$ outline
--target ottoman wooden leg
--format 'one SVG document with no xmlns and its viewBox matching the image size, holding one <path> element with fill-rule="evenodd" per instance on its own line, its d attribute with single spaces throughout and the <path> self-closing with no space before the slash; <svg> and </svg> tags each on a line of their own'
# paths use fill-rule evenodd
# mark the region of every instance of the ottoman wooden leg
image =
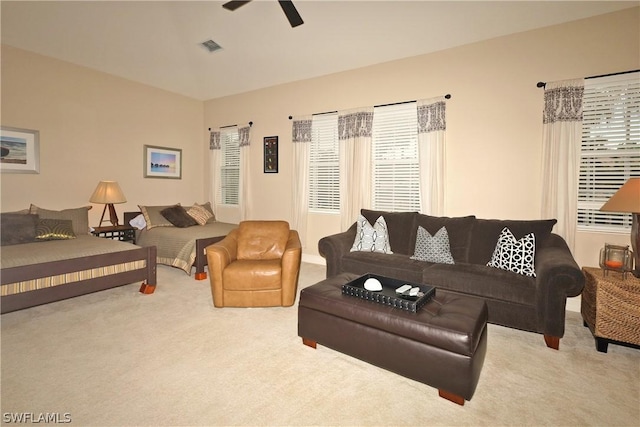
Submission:
<svg viewBox="0 0 640 427">
<path fill-rule="evenodd" d="M 317 345 L 316 341 L 311 340 L 306 338 L 302 338 L 303 344 L 313 348 L 315 349 Z"/>
<path fill-rule="evenodd" d="M 548 335 L 544 335 L 544 339 L 547 346 L 548 347 L 557 350 L 559 350 L 559 345 L 560 339 L 561 338 Z"/>
<path fill-rule="evenodd" d="M 459 405 L 463 406 L 465 402 L 464 398 L 455 394 L 446 391 L 439 388 L 438 393 L 439 391 L 439 396 L 446 399 L 451 401 Z"/>
</svg>

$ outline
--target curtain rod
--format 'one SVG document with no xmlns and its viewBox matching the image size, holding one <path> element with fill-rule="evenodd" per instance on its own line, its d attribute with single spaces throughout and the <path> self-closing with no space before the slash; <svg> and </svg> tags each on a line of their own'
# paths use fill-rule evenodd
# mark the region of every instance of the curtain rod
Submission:
<svg viewBox="0 0 640 427">
<path fill-rule="evenodd" d="M 606 77 L 631 73 L 638 72 L 640 71 L 640 69 L 635 69 L 637 70 L 632 70 L 620 72 L 591 76 L 583 78 L 585 79 L 590 79 Z M 539 88 L 545 88 L 546 86 L 546 82 L 539 81 L 536 85 Z"/>
<path fill-rule="evenodd" d="M 231 127 L 237 126 L 239 125 L 235 124 L 233 125 L 229 125 L 220 127 L 220 129 L 223 129 Z M 249 121 L 248 123 L 250 127 L 253 125 L 253 121 Z M 211 129 L 213 128 L 208 128 L 209 131 L 213 130 Z"/>
<path fill-rule="evenodd" d="M 409 101 L 405 101 L 393 103 L 376 105 L 375 104 L 374 108 L 379 107 L 383 107 L 395 105 L 399 105 L 409 103 L 418 102 L 415 100 L 411 100 Z M 317 113 L 313 113 L 312 116 L 327 114 L 336 113 L 339 111 L 326 111 L 328 112 Z M 452 97 L 451 94 L 447 94 L 443 96 L 445 99 L 449 99 Z M 289 116 L 289 120 L 292 120 L 293 116 Z"/>
</svg>

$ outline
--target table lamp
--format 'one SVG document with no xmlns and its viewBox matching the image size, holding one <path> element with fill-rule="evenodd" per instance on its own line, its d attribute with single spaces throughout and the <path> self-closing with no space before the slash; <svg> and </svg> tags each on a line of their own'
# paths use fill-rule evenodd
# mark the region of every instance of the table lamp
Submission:
<svg viewBox="0 0 640 427">
<path fill-rule="evenodd" d="M 99 204 L 105 204 L 100 221 L 99 227 L 105 221 L 104 218 L 107 208 L 109 209 L 109 220 L 113 226 L 118 226 L 118 218 L 113 204 L 124 203 L 127 201 L 119 185 L 116 181 L 100 181 L 98 185 L 88 201 Z"/>
<path fill-rule="evenodd" d="M 632 177 L 600 208 L 601 211 L 633 213 L 632 214 L 631 243 L 634 255 L 635 264 L 632 272 L 635 277 L 640 277 L 640 262 L 638 250 L 640 247 L 639 223 L 640 219 L 640 177 Z"/>
</svg>

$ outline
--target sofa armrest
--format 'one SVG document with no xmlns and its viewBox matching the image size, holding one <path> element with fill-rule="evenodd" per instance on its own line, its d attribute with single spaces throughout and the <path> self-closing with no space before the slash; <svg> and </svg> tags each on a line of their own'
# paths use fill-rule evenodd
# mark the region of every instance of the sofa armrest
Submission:
<svg viewBox="0 0 640 427">
<path fill-rule="evenodd" d="M 355 222 L 347 231 L 324 237 L 319 240 L 318 245 L 318 253 L 326 259 L 326 277 L 331 277 L 342 272 L 342 257 L 349 253 L 355 239 L 357 225 Z"/>
<path fill-rule="evenodd" d="M 538 248 L 535 260 L 538 316 L 544 323 L 543 328 L 546 335 L 562 337 L 564 333 L 566 298 L 580 295 L 585 283 L 585 277 L 576 262 L 564 239 L 560 236 L 552 233 Z"/>
</svg>

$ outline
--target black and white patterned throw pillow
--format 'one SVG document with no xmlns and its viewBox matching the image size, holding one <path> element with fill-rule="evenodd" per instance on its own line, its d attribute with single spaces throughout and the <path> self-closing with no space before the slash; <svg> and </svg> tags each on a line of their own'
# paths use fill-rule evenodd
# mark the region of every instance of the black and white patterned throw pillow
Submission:
<svg viewBox="0 0 640 427">
<path fill-rule="evenodd" d="M 376 252 L 388 254 L 392 253 L 390 245 L 387 226 L 383 216 L 380 216 L 372 226 L 363 215 L 359 215 L 357 222 L 357 227 L 356 236 L 350 252 L 359 251 Z"/>
<path fill-rule="evenodd" d="M 417 232 L 414 254 L 411 259 L 422 261 L 426 261 L 434 263 L 453 264 L 455 263 L 450 250 L 450 245 L 448 233 L 446 227 L 442 227 L 432 236 L 426 229 L 419 225 Z"/>
<path fill-rule="evenodd" d="M 501 233 L 491 259 L 487 264 L 487 266 L 493 267 L 513 272 L 531 277 L 536 277 L 534 265 L 535 251 L 535 236 L 532 232 L 518 240 L 506 226 Z"/>
</svg>

